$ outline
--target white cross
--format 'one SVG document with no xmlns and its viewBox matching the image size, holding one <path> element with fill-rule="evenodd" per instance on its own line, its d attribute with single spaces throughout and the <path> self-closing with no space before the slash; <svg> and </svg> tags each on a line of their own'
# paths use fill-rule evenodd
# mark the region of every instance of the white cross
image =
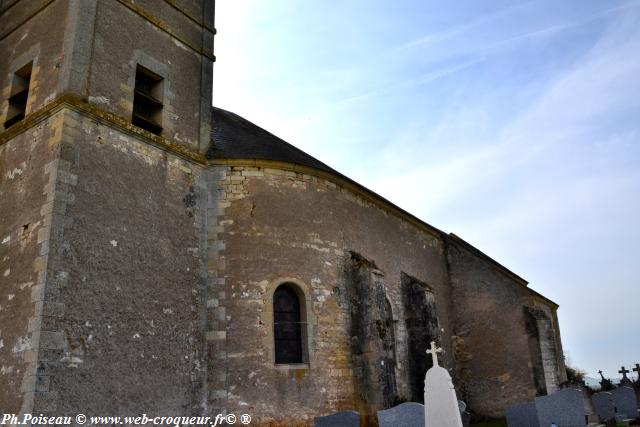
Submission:
<svg viewBox="0 0 640 427">
<path fill-rule="evenodd" d="M 441 352 L 444 350 L 441 348 L 437 348 L 435 341 L 431 341 L 431 349 L 427 350 L 427 354 L 431 354 L 432 356 L 433 362 L 433 366 L 439 366 L 438 364 L 437 353 Z"/>
</svg>

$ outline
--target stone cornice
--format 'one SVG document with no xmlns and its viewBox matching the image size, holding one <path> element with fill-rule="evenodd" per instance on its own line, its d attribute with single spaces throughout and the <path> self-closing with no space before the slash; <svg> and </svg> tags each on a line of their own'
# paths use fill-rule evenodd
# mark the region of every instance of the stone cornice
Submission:
<svg viewBox="0 0 640 427">
<path fill-rule="evenodd" d="M 63 109 L 67 108 L 90 117 L 99 122 L 115 128 L 125 133 L 135 136 L 145 142 L 172 153 L 180 157 L 198 164 L 205 166 L 207 162 L 205 157 L 180 145 L 175 142 L 149 132 L 132 124 L 130 119 L 105 111 L 90 104 L 73 94 L 66 94 L 58 97 L 40 109 L 26 116 L 25 119 L 6 130 L 0 133 L 0 145 L 5 143 Z"/>
</svg>

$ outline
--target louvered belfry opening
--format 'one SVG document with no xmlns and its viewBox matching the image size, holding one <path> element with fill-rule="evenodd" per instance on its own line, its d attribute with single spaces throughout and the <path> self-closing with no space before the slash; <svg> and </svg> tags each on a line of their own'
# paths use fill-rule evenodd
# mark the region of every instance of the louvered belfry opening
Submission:
<svg viewBox="0 0 640 427">
<path fill-rule="evenodd" d="M 132 121 L 133 124 L 159 136 L 162 132 L 163 88 L 163 78 L 138 64 L 136 72 Z"/>
<path fill-rule="evenodd" d="M 5 129 L 10 127 L 19 122 L 25 118 L 32 70 L 32 62 L 19 69 L 14 75 L 13 82 L 9 99 L 9 104 L 8 113 L 4 125 Z"/>
<path fill-rule="evenodd" d="M 299 298 L 294 289 L 286 285 L 281 285 L 276 290 L 273 297 L 274 329 L 275 351 L 275 364 L 284 364 L 303 363 L 302 340 L 302 328 L 303 324 L 302 320 L 300 302 Z"/>
</svg>

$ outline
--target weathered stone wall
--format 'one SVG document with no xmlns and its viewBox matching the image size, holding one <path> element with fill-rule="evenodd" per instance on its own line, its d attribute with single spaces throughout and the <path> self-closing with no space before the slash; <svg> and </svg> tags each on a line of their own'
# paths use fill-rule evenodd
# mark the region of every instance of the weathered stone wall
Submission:
<svg viewBox="0 0 640 427">
<path fill-rule="evenodd" d="M 17 413 L 32 403 L 34 395 L 37 353 L 41 340 L 39 326 L 42 311 L 50 308 L 43 304 L 42 292 L 46 278 L 45 271 L 52 215 L 62 123 L 62 114 L 57 114 L 0 146 L 0 407 L 6 412 Z"/>
<path fill-rule="evenodd" d="M 548 311 L 551 321 L 554 335 L 556 351 L 556 366 L 558 377 L 558 382 L 562 384 L 568 381 L 564 353 L 562 342 L 557 310 L 558 306 L 549 303 L 541 298 L 532 298 L 539 306 Z"/>
<path fill-rule="evenodd" d="M 560 338 L 556 311 L 553 306 L 547 305 L 539 298 L 532 298 L 526 309 L 529 322 L 527 326 L 529 337 L 536 388 L 543 394 L 551 394 L 559 390 L 561 384 L 567 381 L 566 371 Z"/>
<path fill-rule="evenodd" d="M 4 129 L 4 123 L 6 119 L 9 105 L 8 101 L 15 71 L 33 60 L 29 97 L 26 110 L 27 114 L 37 110 L 60 94 L 58 87 L 61 75 L 61 66 L 63 59 L 63 43 L 65 31 L 65 27 L 52 25 L 51 22 L 64 22 L 68 8 L 68 0 L 48 1 L 26 1 L 22 0 L 20 5 L 15 5 L 0 12 L 0 70 L 0 86 L 2 93 L 0 108 L 0 132 Z"/>
<path fill-rule="evenodd" d="M 0 86 L 3 92 L 0 107 L 0 133 L 5 120 L 14 72 L 31 60 L 33 65 L 25 120 L 1 136 L 0 168 L 8 168 L 2 179 L 1 223 L 3 262 L 10 263 L 0 294 L 0 352 L 11 352 L 2 363 L 0 406 L 13 411 L 39 411 L 58 414 L 91 411 L 120 413 L 148 408 L 153 412 L 175 415 L 206 410 L 205 388 L 206 270 L 203 260 L 207 245 L 205 205 L 209 202 L 201 153 L 210 142 L 210 112 L 213 48 L 213 1 L 191 0 L 168 1 L 24 0 L 0 2 Z M 141 138 L 130 124 L 135 68 L 137 62 L 164 76 L 163 139 Z M 198 161 L 188 161 L 166 151 L 168 145 L 174 150 L 190 148 Z"/>
<path fill-rule="evenodd" d="M 391 408 L 397 400 L 396 369 L 396 350 L 395 327 L 391 305 L 388 301 L 384 275 L 374 263 L 351 251 L 345 258 L 345 276 L 339 293 L 344 296 L 340 304 L 349 308 L 350 314 L 348 334 L 351 338 L 351 354 L 354 392 L 357 407 L 353 408 L 368 417 L 365 421 L 369 424 L 373 422 L 377 410 Z"/>
<path fill-rule="evenodd" d="M 211 303 L 226 322 L 226 326 L 214 335 L 219 349 L 225 349 L 226 387 L 217 391 L 231 412 L 245 411 L 258 416 L 258 422 L 286 425 L 311 422 L 313 416 L 338 410 L 359 407 L 362 399 L 357 390 L 362 379 L 354 364 L 353 341 L 368 338 L 351 336 L 353 305 L 347 296 L 352 285 L 345 270 L 353 251 L 375 264 L 380 277 L 378 286 L 384 287 L 393 313 L 396 347 L 396 379 L 399 398 L 409 396 L 408 363 L 401 282 L 403 272 L 433 288 L 440 326 L 444 329 L 442 344 L 449 350 L 449 288 L 443 247 L 437 235 L 420 230 L 334 182 L 314 176 L 280 169 L 219 166 L 217 221 L 221 248 L 209 262 L 216 267 L 223 297 Z M 307 319 L 312 325 L 308 339 L 309 359 L 307 364 L 284 366 L 274 364 L 270 292 L 283 282 L 296 283 L 306 294 L 311 312 Z M 451 367 L 451 350 L 447 351 L 444 364 Z"/>
<path fill-rule="evenodd" d="M 204 249 L 204 201 L 207 195 L 202 188 L 202 168 L 122 131 L 69 110 L 65 111 L 56 195 L 59 206 L 53 218 L 44 298 L 52 310 L 43 314 L 42 331 L 49 339 L 40 348 L 35 411 L 60 415 L 78 413 L 123 415 L 144 413 L 166 415 L 201 413 L 205 377 L 205 324 L 206 276 L 202 256 Z"/>
<path fill-rule="evenodd" d="M 0 110 L 0 132 L 7 113 L 9 92 L 13 73 L 28 61 L 33 61 L 32 84 L 26 114 L 32 113 L 64 93 L 72 93 L 98 108 L 130 120 L 132 113 L 136 65 L 140 64 L 163 77 L 163 89 L 162 136 L 196 152 L 205 152 L 210 140 L 210 112 L 212 87 L 214 2 L 198 0 L 169 1 L 93 0 L 21 0 L 18 4 L 0 9 L 0 81 L 3 94 Z"/>
<path fill-rule="evenodd" d="M 447 241 L 452 293 L 454 333 L 454 349 L 456 361 L 456 375 L 461 396 L 475 413 L 482 416 L 497 417 L 503 416 L 507 405 L 529 401 L 535 397 L 536 391 L 542 392 L 538 370 L 541 364 L 536 358 L 540 353 L 536 324 L 533 331 L 526 307 L 534 307 L 554 314 L 556 307 L 527 288 L 525 281 L 500 267 L 478 251 L 456 237 L 452 235 Z M 553 339 L 552 335 L 546 334 L 544 339 Z"/>
<path fill-rule="evenodd" d="M 0 314 L 14 317 L 19 309 L 22 316 L 8 334 L 13 347 L 22 342 L 1 379 L 10 387 L 20 381 L 22 392 L 4 394 L 6 407 L 58 414 L 81 412 L 124 414 L 144 412 L 166 415 L 223 411 L 254 414 L 256 422 L 277 425 L 310 425 L 313 416 L 356 407 L 372 425 L 376 410 L 400 399 L 416 397 L 415 373 L 428 367 L 415 355 L 433 339 L 445 346 L 444 366 L 453 367 L 461 395 L 477 414 L 500 416 L 508 403 L 530 400 L 536 392 L 531 335 L 527 333 L 526 312 L 532 310 L 550 321 L 544 332 L 537 322 L 534 343 L 539 352 L 545 386 L 562 381 L 561 348 L 554 305 L 525 287 L 523 281 L 456 239 L 413 225 L 349 188 L 347 182 L 284 169 L 232 166 L 206 166 L 185 160 L 129 130 L 64 107 L 49 118 L 1 146 L 0 169 L 26 170 L 22 158 L 34 163 L 27 181 L 2 180 L 9 201 L 30 192 L 37 230 L 35 243 L 27 237 L 18 256 L 7 247 L 11 271 L 6 296 L 11 302 Z M 274 365 L 271 293 L 284 282 L 297 285 L 303 296 L 305 355 L 302 365 Z M 16 235 L 24 220 L 4 205 L 6 228 Z"/>
<path fill-rule="evenodd" d="M 136 65 L 140 64 L 163 77 L 163 91 L 162 136 L 196 152 L 204 152 L 210 141 L 210 114 L 212 82 L 213 35 L 212 11 L 201 2 L 187 2 L 191 9 L 200 13 L 197 19 L 188 15 L 169 2 L 150 0 L 133 2 L 128 0 L 98 2 L 95 20 L 95 38 L 92 54 L 89 78 L 89 101 L 100 108 L 123 117 L 131 117 L 133 106 Z"/>
</svg>

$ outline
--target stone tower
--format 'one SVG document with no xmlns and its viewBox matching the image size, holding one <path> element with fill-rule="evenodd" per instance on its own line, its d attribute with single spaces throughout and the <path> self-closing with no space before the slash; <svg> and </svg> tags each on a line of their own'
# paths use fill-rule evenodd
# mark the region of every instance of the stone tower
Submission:
<svg viewBox="0 0 640 427">
<path fill-rule="evenodd" d="M 159 414 L 201 413 L 207 405 L 206 325 L 206 239 L 202 190 L 205 175 L 203 154 L 210 143 L 214 18 L 214 0 L 0 0 L 0 176 L 0 291 L 0 408 L 7 413 L 137 413 L 137 408 L 148 408 Z"/>
</svg>

